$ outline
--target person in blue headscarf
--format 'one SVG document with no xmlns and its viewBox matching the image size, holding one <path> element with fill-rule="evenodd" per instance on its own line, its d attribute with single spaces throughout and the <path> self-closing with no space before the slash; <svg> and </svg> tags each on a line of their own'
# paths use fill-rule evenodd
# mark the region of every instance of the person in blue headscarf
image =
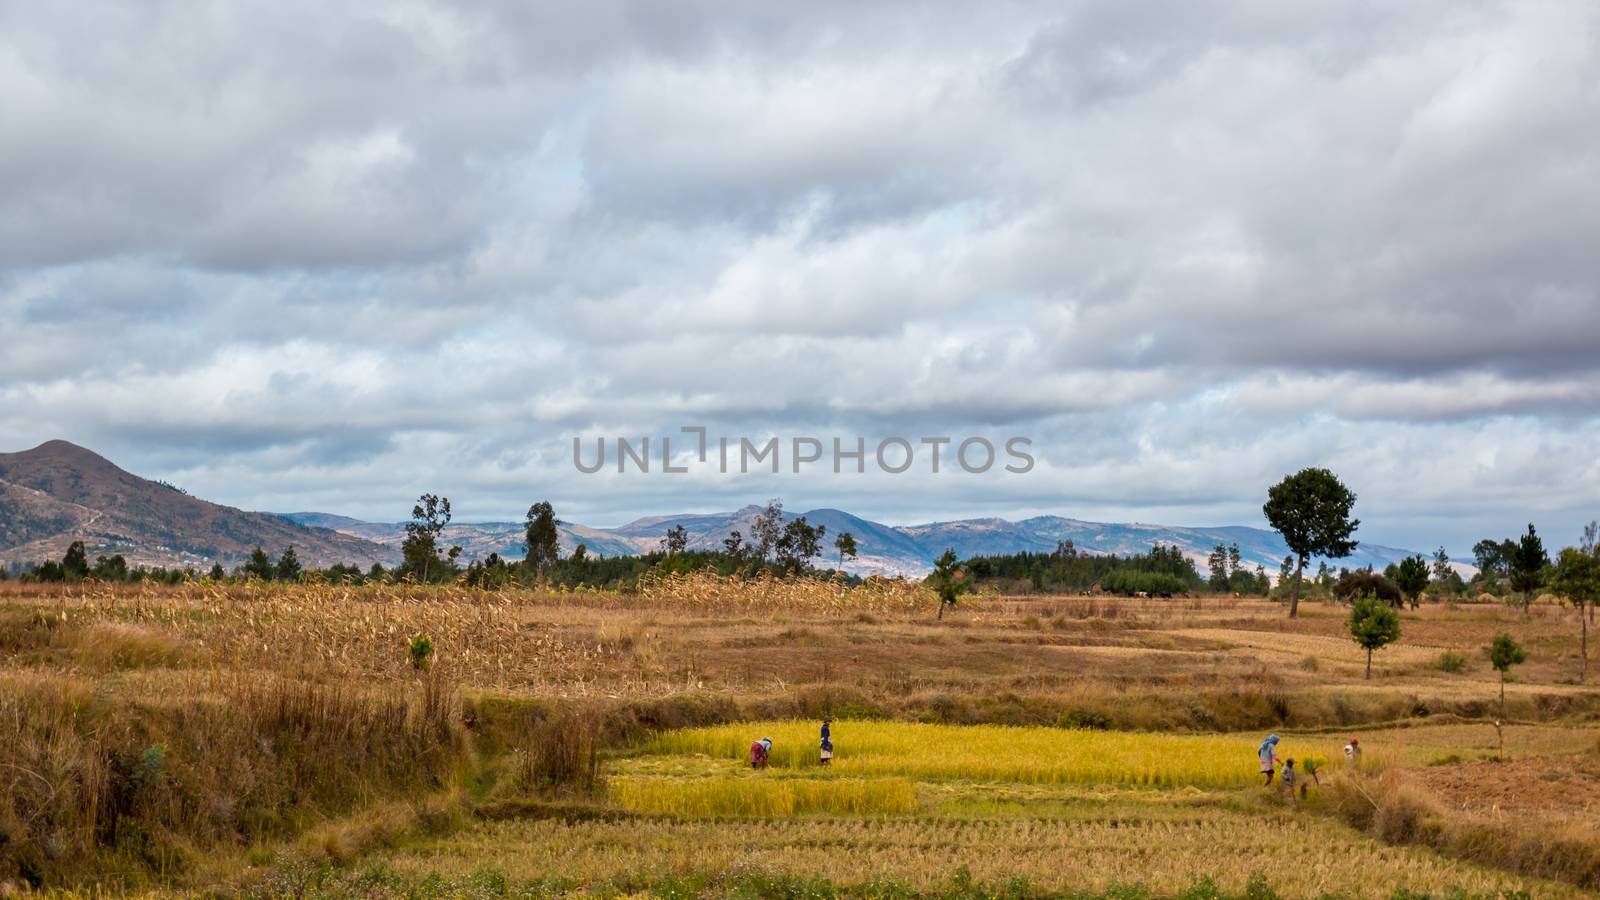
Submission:
<svg viewBox="0 0 1600 900">
<path fill-rule="evenodd" d="M 1258 749 L 1258 757 L 1260 764 L 1260 771 L 1265 777 L 1265 785 L 1270 786 L 1273 780 L 1277 758 L 1275 751 L 1276 747 L 1280 740 L 1278 734 L 1270 734 L 1262 743 Z"/>
</svg>

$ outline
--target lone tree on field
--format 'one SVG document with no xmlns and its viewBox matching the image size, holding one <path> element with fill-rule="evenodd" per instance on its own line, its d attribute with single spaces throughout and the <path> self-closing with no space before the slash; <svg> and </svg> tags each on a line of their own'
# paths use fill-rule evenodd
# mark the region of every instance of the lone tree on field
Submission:
<svg viewBox="0 0 1600 900">
<path fill-rule="evenodd" d="M 438 562 L 438 540 L 451 517 L 450 499 L 423 493 L 414 507 L 412 515 L 414 520 L 405 524 L 406 537 L 402 545 L 402 552 L 406 569 L 424 583 L 428 582 L 433 565 Z"/>
<path fill-rule="evenodd" d="M 1511 589 L 1522 593 L 1525 618 L 1529 614 L 1534 593 L 1542 586 L 1549 561 L 1541 539 L 1531 522 L 1527 531 L 1513 547 L 1509 560 L 1509 577 Z"/>
<path fill-rule="evenodd" d="M 536 578 L 547 570 L 549 566 L 557 560 L 559 553 L 559 538 L 558 527 L 561 523 L 555 517 L 552 504 L 547 501 L 540 501 L 531 505 L 527 512 L 525 522 L 525 563 L 530 575 Z"/>
<path fill-rule="evenodd" d="M 1508 633 L 1501 633 L 1496 635 L 1490 649 L 1490 660 L 1493 666 L 1500 674 L 1500 701 L 1502 718 L 1505 714 L 1505 697 L 1504 690 L 1506 674 L 1512 666 L 1521 664 L 1527 660 L 1527 653 Z"/>
<path fill-rule="evenodd" d="M 1552 582 L 1556 591 L 1567 599 L 1577 610 L 1581 631 L 1580 653 L 1581 657 L 1580 682 L 1586 680 L 1587 668 L 1587 626 L 1586 609 L 1592 609 L 1595 604 L 1600 602 L 1600 559 L 1594 552 L 1585 552 L 1581 549 L 1569 547 L 1562 550 L 1553 572 Z"/>
<path fill-rule="evenodd" d="M 836 538 L 834 544 L 839 553 L 839 564 L 842 569 L 843 560 L 847 556 L 853 560 L 857 558 L 857 545 L 854 536 L 849 532 L 842 532 Z"/>
<path fill-rule="evenodd" d="M 1403 559 L 1396 567 L 1393 579 L 1413 608 L 1418 608 L 1420 596 L 1427 588 L 1430 578 L 1430 570 L 1427 562 L 1420 554 Z"/>
<path fill-rule="evenodd" d="M 1270 489 L 1263 511 L 1271 526 L 1281 534 L 1296 560 L 1293 591 L 1289 614 L 1292 619 L 1297 615 L 1303 569 L 1312 555 L 1339 559 L 1350 555 L 1358 543 L 1350 539 L 1360 521 L 1349 516 L 1357 496 L 1343 485 L 1332 472 L 1323 468 L 1307 468 L 1284 479 Z"/>
<path fill-rule="evenodd" d="M 1372 652 L 1400 639 L 1401 631 L 1398 613 L 1390 606 L 1374 598 L 1363 597 L 1355 600 L 1348 623 L 1350 632 L 1355 642 L 1367 651 L 1366 678 L 1371 679 Z"/>
<path fill-rule="evenodd" d="M 935 619 L 941 619 L 946 607 L 954 607 L 960 596 L 970 591 L 972 587 L 971 583 L 964 579 L 963 574 L 958 567 L 959 561 L 953 549 L 947 549 L 935 562 L 934 570 L 928 580 L 935 589 L 939 599 L 938 613 Z"/>
<path fill-rule="evenodd" d="M 686 528 L 680 524 L 669 528 L 661 542 L 666 554 L 670 556 L 682 555 L 686 551 L 688 543 L 688 534 Z"/>
</svg>

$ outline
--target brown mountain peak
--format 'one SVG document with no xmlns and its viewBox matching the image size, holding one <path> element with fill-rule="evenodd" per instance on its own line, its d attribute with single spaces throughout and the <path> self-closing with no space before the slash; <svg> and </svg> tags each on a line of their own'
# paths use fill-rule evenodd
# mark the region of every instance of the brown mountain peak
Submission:
<svg viewBox="0 0 1600 900">
<path fill-rule="evenodd" d="M 0 558 L 34 561 L 58 558 L 71 540 L 83 540 L 92 555 L 122 553 L 132 562 L 205 566 L 215 559 L 228 563 L 240 561 L 257 545 L 276 555 L 292 544 L 303 561 L 319 566 L 342 561 L 363 564 L 392 557 L 392 551 L 365 540 L 325 529 L 305 526 L 282 517 L 239 510 L 192 497 L 165 484 L 130 474 L 94 451 L 58 438 L 25 451 L 0 455 Z"/>
</svg>

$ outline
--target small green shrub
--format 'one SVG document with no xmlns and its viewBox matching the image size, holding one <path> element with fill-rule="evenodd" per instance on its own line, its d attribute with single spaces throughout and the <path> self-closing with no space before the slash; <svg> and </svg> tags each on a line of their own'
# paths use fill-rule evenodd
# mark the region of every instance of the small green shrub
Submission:
<svg viewBox="0 0 1600 900">
<path fill-rule="evenodd" d="M 1111 718 L 1103 713 L 1077 708 L 1062 711 L 1058 719 L 1058 727 L 1091 730 L 1109 730 L 1112 724 Z"/>
<path fill-rule="evenodd" d="M 1302 759 L 1302 767 L 1305 775 L 1311 779 L 1313 783 L 1320 785 L 1320 780 L 1318 776 L 1319 771 L 1327 764 L 1324 758 L 1315 756 L 1308 756 Z"/>
<path fill-rule="evenodd" d="M 410 643 L 408 653 L 412 667 L 420 671 L 428 669 L 431 665 L 434 654 L 434 647 L 430 637 L 419 633 Z"/>
<path fill-rule="evenodd" d="M 1445 651 L 1438 658 L 1437 665 L 1440 670 L 1450 674 L 1459 673 L 1467 669 L 1468 659 L 1464 654 L 1454 651 Z"/>
</svg>

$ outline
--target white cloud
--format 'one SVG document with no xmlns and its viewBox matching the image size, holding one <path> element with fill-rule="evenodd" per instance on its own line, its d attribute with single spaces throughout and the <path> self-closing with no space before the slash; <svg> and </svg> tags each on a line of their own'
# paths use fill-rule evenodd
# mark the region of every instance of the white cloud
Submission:
<svg viewBox="0 0 1600 900">
<path fill-rule="evenodd" d="M 195 9 L 186 3 L 8 6 L 0 16 L 0 295 L 0 444 L 16 448 L 61 435 L 230 503 L 398 515 L 420 487 L 456 491 L 463 518 L 515 515 L 535 495 L 559 496 L 575 518 L 744 502 L 774 494 L 895 519 L 971 513 L 1052 512 L 1207 523 L 1254 520 L 1263 486 L 1297 465 L 1330 464 L 1360 488 L 1366 524 L 1390 543 L 1425 546 L 1547 515 L 1556 534 L 1600 508 L 1594 446 L 1600 366 L 1600 175 L 1598 12 L 1583 2 L 1189 7 L 1149 4 L 820 4 L 805 9 L 607 1 L 556 14 L 520 3 L 470 7 L 398 0 L 350 8 L 298 2 Z M 1030 433 L 1043 464 L 1020 480 L 581 480 L 569 467 L 574 433 L 662 434 L 696 421 L 750 434 Z"/>
</svg>

